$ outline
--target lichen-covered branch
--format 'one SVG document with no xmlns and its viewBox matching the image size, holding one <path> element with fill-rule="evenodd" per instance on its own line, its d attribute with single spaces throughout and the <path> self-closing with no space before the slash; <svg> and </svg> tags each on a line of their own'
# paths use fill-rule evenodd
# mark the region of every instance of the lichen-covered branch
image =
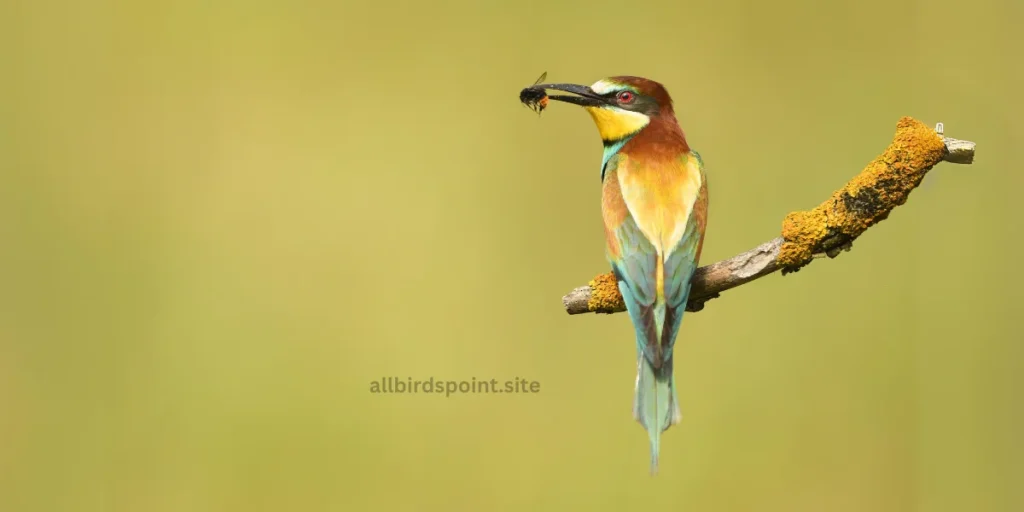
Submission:
<svg viewBox="0 0 1024 512">
<path fill-rule="evenodd" d="M 973 163 L 976 143 L 944 137 L 941 122 L 934 130 L 913 118 L 905 117 L 900 120 L 892 143 L 859 174 L 825 201 L 812 210 L 789 213 L 783 221 L 782 236 L 732 258 L 699 268 L 694 277 L 686 311 L 701 311 L 706 301 L 718 297 L 720 293 L 780 270 L 785 274 L 799 270 L 819 256 L 836 257 L 841 251 L 850 249 L 853 241 L 870 227 L 885 219 L 895 207 L 905 203 L 911 191 L 919 185 L 927 172 L 941 161 L 962 164 Z M 587 286 L 577 287 L 562 299 L 568 314 L 623 312 L 625 308 L 614 277 L 611 273 L 596 276 Z"/>
</svg>

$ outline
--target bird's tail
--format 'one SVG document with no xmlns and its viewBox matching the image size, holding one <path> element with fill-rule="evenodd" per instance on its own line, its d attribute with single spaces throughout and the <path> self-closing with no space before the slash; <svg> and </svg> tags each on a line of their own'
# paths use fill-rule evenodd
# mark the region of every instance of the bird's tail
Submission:
<svg viewBox="0 0 1024 512">
<path fill-rule="evenodd" d="M 634 418 L 643 425 L 649 436 L 651 459 L 651 475 L 657 474 L 661 433 L 681 420 L 681 416 L 672 368 L 672 359 L 668 358 L 657 370 L 644 355 L 641 351 L 638 355 L 638 365 L 634 403 Z"/>
</svg>

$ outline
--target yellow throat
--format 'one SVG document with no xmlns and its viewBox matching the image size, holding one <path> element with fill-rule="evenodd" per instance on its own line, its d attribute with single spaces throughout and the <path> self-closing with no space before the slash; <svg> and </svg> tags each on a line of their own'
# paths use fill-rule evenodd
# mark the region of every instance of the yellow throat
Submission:
<svg viewBox="0 0 1024 512">
<path fill-rule="evenodd" d="M 629 135 L 633 134 L 648 125 L 650 118 L 641 113 L 609 107 L 585 107 L 592 117 L 599 131 L 601 138 L 605 141 L 618 141 Z"/>
</svg>

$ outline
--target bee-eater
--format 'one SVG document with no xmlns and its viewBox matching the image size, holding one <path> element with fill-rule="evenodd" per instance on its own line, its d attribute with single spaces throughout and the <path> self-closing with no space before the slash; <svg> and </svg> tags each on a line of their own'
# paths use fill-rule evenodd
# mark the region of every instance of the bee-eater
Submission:
<svg viewBox="0 0 1024 512">
<path fill-rule="evenodd" d="M 603 219 L 606 237 L 606 253 L 636 333 L 637 371 L 633 409 L 634 418 L 645 428 L 649 436 L 652 475 L 657 473 L 661 433 L 681 420 L 673 369 L 673 348 L 686 306 L 692 279 L 700 258 L 707 218 L 708 196 L 703 162 L 698 153 L 690 148 L 676 118 L 670 96 L 662 84 L 639 77 L 619 76 L 601 80 L 588 87 L 570 84 L 545 84 L 537 87 L 568 92 L 575 95 L 551 95 L 550 99 L 581 105 L 592 117 L 604 144 L 601 170 Z"/>
</svg>

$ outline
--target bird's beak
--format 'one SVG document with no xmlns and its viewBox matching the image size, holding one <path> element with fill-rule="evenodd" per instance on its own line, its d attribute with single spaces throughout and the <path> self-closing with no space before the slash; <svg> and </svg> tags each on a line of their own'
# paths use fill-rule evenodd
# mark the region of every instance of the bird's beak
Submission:
<svg viewBox="0 0 1024 512">
<path fill-rule="evenodd" d="M 594 92 L 590 87 L 572 84 L 542 84 L 534 87 L 537 89 L 554 90 L 568 92 L 577 96 L 561 95 L 549 95 L 549 99 L 561 101 L 587 107 L 597 107 L 605 105 L 607 103 L 606 99 Z"/>
</svg>

